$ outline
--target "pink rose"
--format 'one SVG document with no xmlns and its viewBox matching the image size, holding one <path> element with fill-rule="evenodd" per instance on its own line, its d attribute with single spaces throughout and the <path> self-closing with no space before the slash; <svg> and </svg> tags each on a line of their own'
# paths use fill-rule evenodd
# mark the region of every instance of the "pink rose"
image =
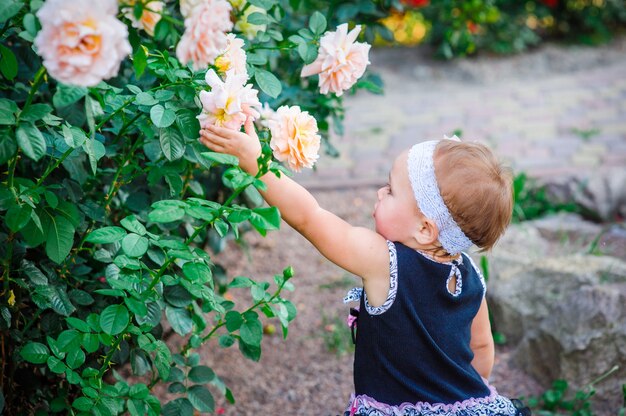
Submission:
<svg viewBox="0 0 626 416">
<path fill-rule="evenodd" d="M 249 116 L 255 119 L 259 117 L 259 113 L 255 110 L 261 105 L 257 97 L 258 91 L 253 89 L 251 84 L 245 85 L 247 79 L 247 75 L 228 72 L 223 82 L 212 68 L 206 74 L 206 82 L 211 87 L 211 91 L 200 91 L 200 100 L 202 104 L 202 113 L 197 117 L 200 123 L 203 128 L 209 125 L 223 126 L 235 130 L 239 130 Z"/>
<path fill-rule="evenodd" d="M 371 45 L 355 41 L 361 29 L 358 25 L 348 33 L 348 27 L 345 23 L 338 26 L 336 32 L 328 32 L 324 34 L 320 41 L 318 56 L 314 62 L 303 67 L 301 75 L 303 77 L 319 74 L 320 93 L 327 94 L 330 90 L 340 97 L 346 89 L 350 89 L 363 74 L 369 62 L 368 56 Z"/>
<path fill-rule="evenodd" d="M 82 86 L 93 86 L 104 80 L 116 75 L 123 60 L 132 50 L 128 40 L 128 31 L 126 26 L 116 18 L 118 3 L 114 0 L 47 0 L 36 14 L 42 26 L 34 41 L 37 52 L 43 59 L 43 63 L 50 75 L 59 81 L 68 84 Z"/>
<path fill-rule="evenodd" d="M 184 18 L 188 18 L 193 13 L 193 9 L 194 9 L 199 5 L 206 2 L 208 0 L 180 0 L 179 3 L 180 10 L 181 14 Z"/>
<path fill-rule="evenodd" d="M 270 142 L 270 146 L 276 159 L 280 161 L 287 161 L 291 170 L 298 171 L 303 167 L 311 168 L 319 157 L 318 153 L 320 146 L 320 136 L 315 118 L 305 111 L 301 111 L 300 106 L 280 106 L 275 114 L 268 122 L 269 127 L 272 136 Z"/>
<path fill-rule="evenodd" d="M 227 47 L 222 51 L 220 55 L 215 61 L 215 65 L 220 73 L 224 74 L 231 70 L 236 74 L 243 74 L 248 76 L 246 64 L 247 60 L 246 53 L 244 49 L 244 41 L 236 37 L 233 33 L 227 34 Z"/>
<path fill-rule="evenodd" d="M 138 29 L 142 29 L 151 36 L 154 36 L 154 30 L 157 24 L 160 20 L 164 5 L 163 1 L 157 0 L 148 0 L 144 5 L 143 11 L 140 19 L 137 19 L 134 14 L 134 6 L 137 0 L 124 0 L 124 6 L 122 6 L 122 11 L 124 12 L 124 16 L 130 20 L 133 27 Z"/>
<path fill-rule="evenodd" d="M 215 58 L 229 45 L 226 33 L 234 27 L 230 19 L 231 5 L 225 0 L 206 0 L 192 9 L 190 16 L 185 19 L 185 31 L 176 49 L 176 54 L 180 62 L 185 64 L 191 61 L 195 70 L 203 69 L 214 62 Z"/>
</svg>

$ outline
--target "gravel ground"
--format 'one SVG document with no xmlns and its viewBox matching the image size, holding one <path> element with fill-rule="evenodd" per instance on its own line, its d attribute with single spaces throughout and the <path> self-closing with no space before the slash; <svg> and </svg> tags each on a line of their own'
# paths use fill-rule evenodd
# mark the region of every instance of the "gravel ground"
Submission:
<svg viewBox="0 0 626 416">
<path fill-rule="evenodd" d="M 280 272 L 286 266 L 293 265 L 297 274 L 292 280 L 296 287 L 295 292 L 285 294 L 297 307 L 298 315 L 290 327 L 288 339 L 284 340 L 279 334 L 264 337 L 261 360 L 257 363 L 244 359 L 236 347 L 222 349 L 215 343 L 209 344 L 201 351 L 202 361 L 213 368 L 232 390 L 236 400 L 236 405 L 230 405 L 219 397 L 217 405 L 225 415 L 262 415 L 288 414 L 311 415 L 338 415 L 345 406 L 352 390 L 352 353 L 346 349 L 349 332 L 343 322 L 348 310 L 341 300 L 347 290 L 360 282 L 356 278 L 324 259 L 309 242 L 283 223 L 282 230 L 268 234 L 265 239 L 252 232 L 245 237 L 250 250 L 231 242 L 223 253 L 214 257 L 215 262 L 225 265 L 230 277 L 241 275 L 272 282 L 272 275 Z M 314 193 L 321 205 L 331 210 L 352 224 L 373 227 L 371 215 L 375 199 L 375 188 L 363 188 L 350 191 L 320 191 Z M 532 379 L 509 364 L 507 349 L 499 347 L 491 383 L 503 394 L 517 397 L 542 392 L 541 387 Z M 343 341 L 338 352 L 329 351 L 327 340 L 334 336 Z M 234 290 L 232 294 L 236 300 L 246 302 L 246 292 Z"/>
</svg>

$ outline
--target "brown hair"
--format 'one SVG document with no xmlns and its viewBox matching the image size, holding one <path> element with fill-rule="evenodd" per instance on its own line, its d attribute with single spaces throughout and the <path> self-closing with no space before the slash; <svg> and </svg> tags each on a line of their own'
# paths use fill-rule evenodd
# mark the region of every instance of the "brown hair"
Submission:
<svg viewBox="0 0 626 416">
<path fill-rule="evenodd" d="M 469 239 L 483 251 L 491 249 L 505 230 L 511 219 L 513 207 L 512 176 L 511 170 L 501 164 L 489 148 L 477 142 L 459 142 L 451 140 L 442 140 L 436 146 L 434 157 L 436 179 L 444 201 L 453 218 Z"/>
</svg>

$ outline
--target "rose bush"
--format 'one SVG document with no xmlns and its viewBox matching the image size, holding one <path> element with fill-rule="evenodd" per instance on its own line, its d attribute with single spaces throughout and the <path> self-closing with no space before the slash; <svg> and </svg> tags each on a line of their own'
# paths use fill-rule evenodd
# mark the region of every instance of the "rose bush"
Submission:
<svg viewBox="0 0 626 416">
<path fill-rule="evenodd" d="M 227 273 L 210 255 L 224 249 L 225 238 L 238 238 L 252 228 L 262 234 L 279 226 L 280 214 L 274 207 L 263 207 L 259 192 L 264 183 L 240 170 L 236 158 L 207 151 L 197 140 L 201 123 L 231 122 L 236 129 L 247 115 L 257 118 L 263 148 L 259 173 L 286 174 L 271 154 L 295 169 L 312 166 L 320 146 L 332 153 L 328 130 L 342 131 L 343 95 L 347 89 L 365 88 L 378 93 L 382 86 L 375 75 L 361 72 L 368 57 L 359 54 L 358 71 L 324 94 L 320 94 L 320 76 L 300 77 L 303 66 L 316 62 L 321 39 L 343 23 L 360 24 L 366 40 L 387 32 L 378 22 L 396 2 L 277 0 L 189 0 L 173 1 L 116 0 L 4 0 L 0 5 L 0 380 L 0 410 L 7 414 L 192 415 L 194 411 L 213 412 L 214 393 L 235 401 L 230 389 L 193 351 L 212 339 L 224 349 L 236 345 L 244 356 L 257 361 L 261 355 L 262 319 L 278 319 L 285 337 L 296 308 L 281 293 L 291 288 L 292 269 L 287 267 L 269 283 L 258 277 L 227 277 Z M 250 304 L 235 304 L 224 295 L 227 290 L 250 290 Z M 153 395 L 153 387 L 164 383 L 175 398 L 166 404 Z M 164 341 L 171 333 L 183 341 L 181 350 L 174 350 Z M 327 75 L 344 70 L 339 61 Z M 294 135 L 293 124 L 304 130 Z"/>
</svg>

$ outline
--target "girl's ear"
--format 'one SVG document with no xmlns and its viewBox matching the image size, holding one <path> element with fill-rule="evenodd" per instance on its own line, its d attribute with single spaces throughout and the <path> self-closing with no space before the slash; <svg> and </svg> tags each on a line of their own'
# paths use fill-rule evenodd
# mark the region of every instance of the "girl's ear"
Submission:
<svg viewBox="0 0 626 416">
<path fill-rule="evenodd" d="M 438 228 L 434 222 L 430 219 L 424 217 L 418 222 L 416 230 L 413 235 L 416 241 L 421 245 L 431 245 L 435 244 L 438 240 Z"/>
</svg>

